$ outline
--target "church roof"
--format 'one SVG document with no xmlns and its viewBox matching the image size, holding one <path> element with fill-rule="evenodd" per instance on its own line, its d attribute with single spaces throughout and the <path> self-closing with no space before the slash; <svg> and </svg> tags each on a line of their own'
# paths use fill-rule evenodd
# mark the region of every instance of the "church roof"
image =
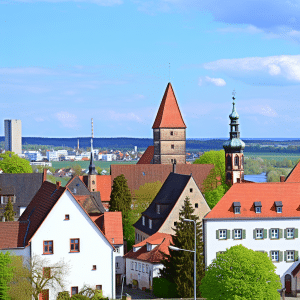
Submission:
<svg viewBox="0 0 300 300">
<path fill-rule="evenodd" d="M 153 129 L 162 128 L 186 128 L 186 126 L 184 122 L 177 102 L 171 83 L 168 83 L 167 87 L 164 94 L 163 98 L 158 111 L 156 118 L 152 127 Z"/>
<path fill-rule="evenodd" d="M 148 147 L 142 156 L 137 163 L 138 164 L 151 164 L 152 160 L 153 160 L 154 152 L 154 146 L 148 146 Z"/>
</svg>

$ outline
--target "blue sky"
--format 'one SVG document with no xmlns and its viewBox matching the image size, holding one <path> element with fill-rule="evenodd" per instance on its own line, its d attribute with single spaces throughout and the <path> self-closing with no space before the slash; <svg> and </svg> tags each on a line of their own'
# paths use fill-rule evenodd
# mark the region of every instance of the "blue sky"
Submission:
<svg viewBox="0 0 300 300">
<path fill-rule="evenodd" d="M 48 0 L 0 0 L 0 105 L 3 119 L 22 119 L 23 136 L 60 137 L 81 137 L 90 135 L 90 118 L 94 119 L 95 137 L 152 137 L 152 125 L 169 78 L 172 84 L 187 127 L 187 138 L 228 138 L 232 91 L 236 91 L 237 110 L 240 116 L 241 137 L 250 138 L 300 137 L 300 1 L 248 0 L 241 1 L 207 0 Z M 3 120 L 0 124 L 0 134 L 4 135 Z"/>
</svg>

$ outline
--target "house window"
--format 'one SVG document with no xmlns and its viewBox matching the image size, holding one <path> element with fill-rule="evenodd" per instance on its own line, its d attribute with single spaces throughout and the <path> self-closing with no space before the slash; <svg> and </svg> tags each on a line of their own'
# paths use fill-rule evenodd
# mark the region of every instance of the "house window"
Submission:
<svg viewBox="0 0 300 300">
<path fill-rule="evenodd" d="M 78 286 L 74 287 L 71 287 L 71 296 L 77 294 L 78 294 Z"/>
<path fill-rule="evenodd" d="M 278 262 L 279 260 L 279 251 L 271 251 L 271 257 L 272 261 L 274 261 Z"/>
<path fill-rule="evenodd" d="M 142 216 L 142 225 L 145 226 L 145 218 L 146 217 Z"/>
<path fill-rule="evenodd" d="M 227 230 L 219 230 L 219 239 L 226 239 L 227 237 Z"/>
<path fill-rule="evenodd" d="M 95 266 L 94 264 L 92 270 L 96 270 L 97 268 L 96 264 Z"/>
<path fill-rule="evenodd" d="M 10 199 L 11 203 L 15 203 L 16 201 L 16 196 L 10 195 L 12 196 L 1 196 L 1 204 L 7 204 Z"/>
<path fill-rule="evenodd" d="M 51 270 L 50 267 L 44 267 L 43 270 L 43 277 L 46 278 L 50 278 L 51 274 Z"/>
<path fill-rule="evenodd" d="M 282 213 L 282 207 L 276 207 L 276 212 L 278 213 Z"/>
<path fill-rule="evenodd" d="M 177 226 L 177 222 L 174 222 L 174 226 Z"/>
<path fill-rule="evenodd" d="M 139 268 L 139 272 L 141 272 L 141 263 L 139 263 L 138 266 Z"/>
<path fill-rule="evenodd" d="M 39 295 L 39 299 L 42 300 L 49 300 L 49 289 L 44 289 L 46 290 L 42 290 L 42 291 Z"/>
<path fill-rule="evenodd" d="M 255 239 L 263 239 L 263 232 L 264 234 L 263 229 L 256 229 L 255 235 Z"/>
<path fill-rule="evenodd" d="M 147 264 L 146 266 L 146 273 L 150 272 L 149 271 L 149 268 Z"/>
<path fill-rule="evenodd" d="M 116 246 L 115 247 L 115 251 L 116 253 L 120 253 L 120 248 Z"/>
<path fill-rule="evenodd" d="M 234 213 L 236 214 L 240 214 L 240 207 L 234 207 Z"/>
<path fill-rule="evenodd" d="M 174 134 L 174 132 L 172 131 L 170 131 L 170 135 L 173 136 Z"/>
<path fill-rule="evenodd" d="M 65 216 L 65 220 L 70 220 L 69 214 L 66 214 Z"/>
<path fill-rule="evenodd" d="M 295 252 L 293 251 L 286 251 L 286 261 L 295 261 Z"/>
<path fill-rule="evenodd" d="M 119 269 L 119 264 L 120 263 L 116 262 L 116 269 Z"/>
<path fill-rule="evenodd" d="M 242 239 L 242 229 L 235 229 L 234 232 L 234 239 Z"/>
<path fill-rule="evenodd" d="M 44 241 L 43 244 L 43 254 L 53 254 L 53 241 Z"/>
<path fill-rule="evenodd" d="M 294 228 L 287 228 L 286 231 L 286 238 L 289 239 L 294 239 Z"/>
<path fill-rule="evenodd" d="M 198 208 L 198 203 L 195 203 L 195 208 Z"/>
<path fill-rule="evenodd" d="M 149 219 L 149 228 L 152 229 L 152 221 L 153 220 Z"/>
<path fill-rule="evenodd" d="M 145 266 L 146 265 L 142 264 L 142 272 L 145 273 Z"/>
<path fill-rule="evenodd" d="M 136 262 L 135 264 L 135 270 L 137 271 L 138 270 L 138 266 Z"/>
<path fill-rule="evenodd" d="M 193 188 L 190 188 L 190 193 L 194 192 L 193 191 Z"/>
<path fill-rule="evenodd" d="M 174 145 L 172 143 L 171 148 L 172 149 L 174 149 Z"/>
<path fill-rule="evenodd" d="M 158 203 L 156 207 L 157 209 L 157 214 L 160 214 L 160 205 Z"/>
<path fill-rule="evenodd" d="M 257 213 L 261 213 L 261 207 L 257 207 L 259 206 L 255 207 L 255 212 Z"/>
<path fill-rule="evenodd" d="M 135 263 L 131 262 L 131 270 L 134 270 L 134 264 Z"/>
<path fill-rule="evenodd" d="M 70 242 L 70 252 L 80 252 L 79 245 L 79 239 L 71 239 Z"/>
<path fill-rule="evenodd" d="M 102 285 L 96 285 L 96 290 L 101 290 L 102 292 Z"/>
<path fill-rule="evenodd" d="M 279 239 L 279 229 L 271 229 L 271 237 L 269 238 L 274 239 Z"/>
</svg>

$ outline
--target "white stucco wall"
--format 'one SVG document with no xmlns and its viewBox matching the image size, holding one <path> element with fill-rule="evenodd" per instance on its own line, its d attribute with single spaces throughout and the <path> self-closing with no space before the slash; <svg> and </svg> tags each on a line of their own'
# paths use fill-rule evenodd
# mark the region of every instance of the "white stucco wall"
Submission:
<svg viewBox="0 0 300 300">
<path fill-rule="evenodd" d="M 6 252 L 10 252 L 13 255 L 19 256 L 23 256 L 24 257 L 24 261 L 29 261 L 30 258 L 31 248 L 29 245 L 28 247 L 22 248 L 5 249 L 1 250 L 0 251 L 1 252 L 5 254 Z"/>
<path fill-rule="evenodd" d="M 85 213 L 81 207 L 69 192 L 65 191 L 50 213 L 32 239 L 31 244 L 33 255 L 39 255 L 53 263 L 58 261 L 63 258 L 67 262 L 70 267 L 70 272 L 66 282 L 68 282 L 64 290 L 71 292 L 71 287 L 78 286 L 79 290 L 86 284 L 94 288 L 98 285 L 102 285 L 103 295 L 111 298 L 115 298 L 115 264 L 113 251 L 112 247 L 96 226 Z M 53 240 L 54 254 L 43 255 L 43 241 Z M 76 253 L 70 253 L 70 239 L 80 239 L 80 252 Z M 50 300 L 55 300 L 58 291 L 50 291 Z M 65 214 L 70 215 L 70 220 L 65 220 Z M 93 265 L 97 265 L 97 270 L 93 270 Z"/>
<path fill-rule="evenodd" d="M 116 274 L 124 274 L 125 276 L 125 264 L 123 256 L 124 256 L 124 248 L 123 244 L 121 245 L 117 245 L 115 246 L 119 248 L 119 252 L 115 252 L 115 256 L 116 270 Z M 118 263 L 118 268 L 117 266 Z"/>
<path fill-rule="evenodd" d="M 250 249 L 259 251 L 265 251 L 269 254 L 270 251 L 283 251 L 292 250 L 299 251 L 300 256 L 300 231 L 299 233 L 299 237 L 294 239 L 284 239 L 284 229 L 289 228 L 300 228 L 300 219 L 294 219 L 250 220 L 230 220 L 214 221 L 206 220 L 204 225 L 205 237 L 205 265 L 208 266 L 216 257 L 216 253 L 220 251 L 226 251 L 227 248 L 240 244 Z M 299 262 L 285 262 L 284 260 L 281 262 L 274 262 L 276 269 L 276 273 L 280 275 L 281 281 L 284 287 L 284 276 L 287 274 L 291 274 L 292 271 Z M 253 230 L 257 228 L 263 228 L 268 230 L 268 238 L 260 240 L 253 239 Z M 281 239 L 271 240 L 269 237 L 269 229 L 276 228 L 282 229 L 283 233 L 283 237 Z M 226 229 L 231 231 L 230 239 L 224 240 L 220 240 L 216 238 L 216 230 L 220 229 Z M 242 229 L 246 230 L 246 238 L 241 240 L 234 240 L 232 237 L 232 229 Z"/>
</svg>

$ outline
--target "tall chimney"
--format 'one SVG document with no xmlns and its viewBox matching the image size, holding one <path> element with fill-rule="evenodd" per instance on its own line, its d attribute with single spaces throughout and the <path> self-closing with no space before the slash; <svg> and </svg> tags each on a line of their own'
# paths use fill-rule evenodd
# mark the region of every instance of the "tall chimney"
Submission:
<svg viewBox="0 0 300 300">
<path fill-rule="evenodd" d="M 174 159 L 173 166 L 173 173 L 176 173 L 176 159 Z"/>
<path fill-rule="evenodd" d="M 56 181 L 56 189 L 60 189 L 59 188 L 61 185 L 61 181 Z"/>
</svg>

